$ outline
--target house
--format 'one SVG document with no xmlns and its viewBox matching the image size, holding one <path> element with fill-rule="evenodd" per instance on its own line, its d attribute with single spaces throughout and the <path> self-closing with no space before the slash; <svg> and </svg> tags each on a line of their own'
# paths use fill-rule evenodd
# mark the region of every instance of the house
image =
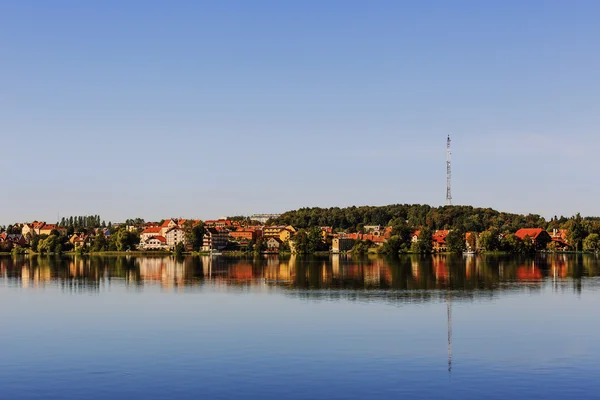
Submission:
<svg viewBox="0 0 600 400">
<path fill-rule="evenodd" d="M 91 240 L 89 236 L 88 235 L 80 234 L 81 235 L 74 234 L 76 235 L 72 235 L 69 241 L 75 248 L 84 246 L 87 247 L 91 246 Z"/>
<path fill-rule="evenodd" d="M 241 227 L 236 230 L 229 232 L 229 236 L 233 239 L 239 240 L 252 241 L 256 240 L 262 232 L 259 230 L 251 227 L 243 228 Z"/>
<path fill-rule="evenodd" d="M 34 221 L 31 223 L 27 223 L 23 224 L 22 228 L 21 233 L 24 237 L 31 237 L 36 236 L 40 234 L 40 230 L 45 224 L 45 222 L 38 221 Z"/>
<path fill-rule="evenodd" d="M 469 251 L 477 251 L 479 248 L 479 236 L 477 232 L 467 232 L 465 235 L 465 240 L 466 250 Z"/>
<path fill-rule="evenodd" d="M 433 251 L 435 251 L 442 252 L 447 251 L 446 238 L 449 232 L 449 230 L 436 230 L 432 235 L 432 245 Z"/>
<path fill-rule="evenodd" d="M 67 231 L 66 229 L 56 224 L 46 224 L 41 228 L 39 230 L 39 235 L 51 235 L 52 231 L 55 230 L 62 236 L 66 235 Z"/>
<path fill-rule="evenodd" d="M 338 238 L 333 238 L 332 243 L 332 252 L 334 253 L 338 253 L 351 250 L 353 246 L 355 241 L 353 239 L 346 237 L 336 237 Z"/>
<path fill-rule="evenodd" d="M 143 243 L 148 239 L 155 236 L 161 236 L 162 228 L 160 227 L 149 227 L 145 229 L 140 233 L 140 243 Z"/>
<path fill-rule="evenodd" d="M 160 227 L 160 234 L 161 236 L 165 236 L 166 232 L 170 229 L 177 227 L 177 223 L 175 220 L 171 219 L 164 220 Z"/>
<path fill-rule="evenodd" d="M 388 240 L 382 235 L 368 234 L 356 233 L 352 233 L 350 234 L 344 234 L 343 237 L 350 239 L 353 241 L 359 240 L 364 241 L 370 241 L 374 244 L 380 246 Z"/>
<path fill-rule="evenodd" d="M 229 233 L 225 230 L 218 229 L 214 228 L 207 228 L 203 237 L 202 251 L 222 250 L 226 247 L 228 243 Z"/>
<path fill-rule="evenodd" d="M 382 226 L 380 225 L 365 225 L 363 228 L 364 232 L 369 233 L 382 231 Z"/>
<path fill-rule="evenodd" d="M 185 245 L 186 244 L 186 240 L 185 233 L 183 230 L 178 227 L 173 227 L 166 231 L 165 235 L 163 236 L 165 237 L 167 242 L 167 246 L 170 248 L 175 248 L 176 245 L 181 242 Z"/>
<path fill-rule="evenodd" d="M 267 238 L 271 237 L 275 237 L 279 238 L 282 242 L 286 242 L 290 239 L 292 235 L 296 233 L 296 229 L 293 226 L 289 225 L 287 226 L 267 226 L 263 228 L 263 237 Z"/>
<path fill-rule="evenodd" d="M 568 231 L 564 229 L 553 229 L 553 231 L 549 233 L 551 240 L 555 245 L 555 249 L 563 251 L 564 250 L 568 250 L 570 246 L 568 242 Z"/>
<path fill-rule="evenodd" d="M 266 242 L 267 252 L 274 253 L 278 253 L 282 242 L 280 239 L 274 237 L 270 237 Z"/>
<path fill-rule="evenodd" d="M 421 231 L 419 230 L 415 230 L 410 236 L 411 242 L 414 243 L 418 242 Z"/>
<path fill-rule="evenodd" d="M 546 230 L 539 228 L 524 228 L 518 230 L 514 235 L 524 241 L 527 237 L 532 241 L 533 245 L 536 250 L 540 250 L 545 249 L 547 244 L 552 240 L 550 236 Z"/>
<path fill-rule="evenodd" d="M 225 219 L 219 219 L 217 220 L 210 220 L 204 221 L 204 225 L 207 227 L 215 227 L 222 228 L 231 227 L 233 223 L 229 220 Z"/>
<path fill-rule="evenodd" d="M 144 249 L 151 250 L 164 250 L 168 249 L 167 241 L 165 237 L 161 236 L 154 236 L 147 239 L 143 242 L 141 242 Z"/>
<path fill-rule="evenodd" d="M 12 245 L 22 247 L 26 245 L 27 244 L 27 240 L 25 238 L 22 234 L 9 234 L 3 233 L 0 237 L 0 241 L 12 243 Z"/>
</svg>

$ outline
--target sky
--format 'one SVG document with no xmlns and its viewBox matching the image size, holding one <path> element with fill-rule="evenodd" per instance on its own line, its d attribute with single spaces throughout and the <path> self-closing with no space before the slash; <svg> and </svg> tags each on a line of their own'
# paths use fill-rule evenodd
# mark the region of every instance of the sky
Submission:
<svg viewBox="0 0 600 400">
<path fill-rule="evenodd" d="M 113 223 L 133 216 L 151 220 L 173 217 L 200 218 L 280 212 L 310 206 L 382 205 L 399 203 L 444 205 L 446 192 L 445 137 L 452 137 L 452 203 L 546 216 L 600 215 L 598 175 L 600 168 L 600 1 L 335 1 L 63 1 L 0 1 L 0 159 L 3 169 L 0 197 L 0 224 L 38 220 L 54 221 L 59 216 L 98 214 Z"/>
</svg>

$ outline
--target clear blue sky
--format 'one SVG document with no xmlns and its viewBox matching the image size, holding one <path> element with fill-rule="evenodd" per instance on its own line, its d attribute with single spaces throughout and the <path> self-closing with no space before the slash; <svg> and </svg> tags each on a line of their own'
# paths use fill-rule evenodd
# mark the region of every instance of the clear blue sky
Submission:
<svg viewBox="0 0 600 400">
<path fill-rule="evenodd" d="M 53 220 L 59 215 L 99 214 L 108 222 L 136 216 L 151 220 L 174 216 L 207 218 L 261 212 L 279 212 L 304 206 L 381 205 L 395 203 L 445 203 L 445 135 L 453 137 L 453 202 L 522 213 L 599 215 L 600 122 L 600 1 L 176 1 L 1 1 L 0 5 L 0 156 L 3 168 L 0 202 L 0 224 L 37 219 Z"/>
</svg>

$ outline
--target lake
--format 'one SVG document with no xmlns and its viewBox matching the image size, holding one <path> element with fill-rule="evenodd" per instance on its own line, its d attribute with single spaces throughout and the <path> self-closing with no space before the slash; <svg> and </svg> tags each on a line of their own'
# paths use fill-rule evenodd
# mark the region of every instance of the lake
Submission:
<svg viewBox="0 0 600 400">
<path fill-rule="evenodd" d="M 0 399 L 162 399 L 167 398 L 190 399 L 383 399 L 394 398 L 535 399 L 600 398 L 600 259 L 592 255 L 545 255 L 530 258 L 491 256 L 408 256 L 392 259 L 378 258 L 352 259 L 346 256 L 239 259 L 222 257 L 188 257 L 184 259 L 140 257 L 0 257 Z"/>
</svg>

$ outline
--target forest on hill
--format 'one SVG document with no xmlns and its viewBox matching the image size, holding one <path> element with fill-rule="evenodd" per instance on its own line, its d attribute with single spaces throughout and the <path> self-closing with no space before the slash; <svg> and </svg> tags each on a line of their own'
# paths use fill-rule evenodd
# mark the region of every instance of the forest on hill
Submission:
<svg viewBox="0 0 600 400">
<path fill-rule="evenodd" d="M 514 232 L 521 228 L 568 229 L 573 217 L 554 217 L 549 221 L 537 214 L 531 214 L 525 215 L 501 212 L 490 208 L 478 208 L 470 206 L 448 206 L 432 207 L 428 205 L 412 204 L 395 204 L 383 206 L 354 206 L 342 208 L 337 207 L 327 208 L 312 207 L 289 211 L 270 221 L 269 224 L 286 225 L 291 225 L 297 228 L 309 228 L 315 226 L 331 226 L 334 231 L 356 232 L 361 231 L 364 225 L 380 225 L 384 226 L 393 225 L 395 220 L 401 219 L 412 227 L 429 228 L 433 230 L 442 229 L 482 232 L 490 228 L 494 228 L 501 232 Z M 587 217 L 582 220 L 588 227 L 588 231 L 600 231 L 600 217 Z"/>
</svg>

